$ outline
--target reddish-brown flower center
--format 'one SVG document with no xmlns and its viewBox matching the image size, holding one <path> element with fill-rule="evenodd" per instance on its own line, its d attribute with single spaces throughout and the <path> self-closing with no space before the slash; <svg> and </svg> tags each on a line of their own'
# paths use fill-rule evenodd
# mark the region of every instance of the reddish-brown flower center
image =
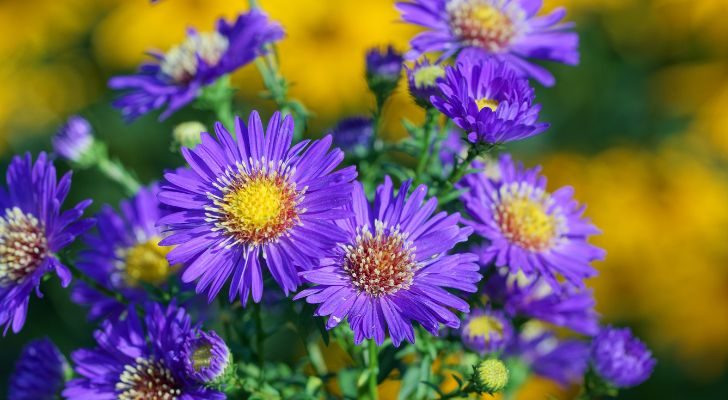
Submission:
<svg viewBox="0 0 728 400">
<path fill-rule="evenodd" d="M 49 250 L 44 228 L 39 220 L 31 214 L 25 213 L 18 207 L 5 209 L 5 215 L 0 218 L 0 286 L 21 282 L 26 277 L 32 274 L 43 261 L 47 255 Z"/>
<path fill-rule="evenodd" d="M 344 268 L 349 275 L 354 286 L 358 289 L 376 297 L 394 293 L 401 289 L 407 289 L 411 284 L 418 266 L 415 260 L 414 249 L 405 234 L 399 232 L 398 228 L 386 228 L 381 222 L 375 221 L 375 234 L 372 234 L 367 226 L 361 229 L 354 244 L 345 246 Z"/>
<path fill-rule="evenodd" d="M 119 400 L 177 400 L 182 393 L 180 384 L 174 379 L 170 370 L 160 362 L 151 359 L 137 358 L 134 365 L 126 365 L 116 385 Z"/>
</svg>

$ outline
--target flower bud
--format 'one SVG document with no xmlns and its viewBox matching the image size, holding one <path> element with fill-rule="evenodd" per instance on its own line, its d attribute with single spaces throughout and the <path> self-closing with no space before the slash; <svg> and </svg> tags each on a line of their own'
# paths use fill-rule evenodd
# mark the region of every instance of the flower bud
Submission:
<svg viewBox="0 0 728 400">
<path fill-rule="evenodd" d="M 193 148 L 201 142 L 200 134 L 208 129 L 203 124 L 197 121 L 189 121 L 178 124 L 173 131 L 173 135 L 175 146 Z"/>
<path fill-rule="evenodd" d="M 377 97 L 380 100 L 386 99 L 396 88 L 400 78 L 402 68 L 403 58 L 401 54 L 395 51 L 393 47 L 389 46 L 385 52 L 375 48 L 368 51 L 366 57 L 366 76 L 368 85 L 370 89 Z"/>
<path fill-rule="evenodd" d="M 415 63 L 412 69 L 407 68 L 408 85 L 409 91 L 416 103 L 422 107 L 431 107 L 430 97 L 439 94 L 439 89 L 437 85 L 437 80 L 445 75 L 444 67 L 438 64 L 430 64 L 429 60 L 425 59 L 420 62 Z"/>
<path fill-rule="evenodd" d="M 91 162 L 90 158 L 94 155 L 92 149 L 94 142 L 93 132 L 91 126 L 87 120 L 79 116 L 72 116 L 67 121 L 57 132 L 52 139 L 52 145 L 55 153 L 66 160 L 72 162 L 82 164 L 87 164 Z"/>
<path fill-rule="evenodd" d="M 474 380 L 477 386 L 484 392 L 493 393 L 501 391 L 505 388 L 509 380 L 509 371 L 503 362 L 498 359 L 492 358 L 481 361 L 474 369 Z"/>
</svg>

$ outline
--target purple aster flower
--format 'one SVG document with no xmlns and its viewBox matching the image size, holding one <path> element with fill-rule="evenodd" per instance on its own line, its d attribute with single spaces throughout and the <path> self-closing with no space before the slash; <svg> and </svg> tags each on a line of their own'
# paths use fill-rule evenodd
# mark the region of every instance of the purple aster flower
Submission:
<svg viewBox="0 0 728 400">
<path fill-rule="evenodd" d="M 650 377 L 656 362 L 651 352 L 644 343 L 634 336 L 629 328 L 618 329 L 606 326 L 594 339 L 592 345 L 592 364 L 598 375 L 618 388 L 627 388 L 639 385 Z"/>
<path fill-rule="evenodd" d="M 573 23 L 561 23 L 567 11 L 559 7 L 547 15 L 537 16 L 542 6 L 542 0 L 414 0 L 410 2 L 398 2 L 397 7 L 401 12 L 403 20 L 429 29 L 417 35 L 411 42 L 412 49 L 407 55 L 407 59 L 415 59 L 425 52 L 442 52 L 442 60 L 460 51 L 459 58 L 470 57 L 492 57 L 513 65 L 522 75 L 532 77 L 547 86 L 553 85 L 555 80 L 551 72 L 527 60 L 532 59 L 552 61 L 575 65 L 579 63 L 578 35 L 572 31 Z"/>
<path fill-rule="evenodd" d="M 470 61 L 466 60 L 453 67 L 446 67 L 446 76 L 438 81 L 441 96 L 430 97 L 432 104 L 466 132 L 469 142 L 491 144 L 502 143 L 524 139 L 542 133 L 550 126 L 546 123 L 537 122 L 541 106 L 533 103 L 535 94 L 527 79 L 521 77 L 507 64 L 491 60 Z"/>
<path fill-rule="evenodd" d="M 450 309 L 466 312 L 470 309 L 467 303 L 446 288 L 470 292 L 477 290 L 475 284 L 481 279 L 473 254 L 446 254 L 458 243 L 467 240 L 471 230 L 458 225 L 459 215 L 442 212 L 432 215 L 437 206 L 437 199 L 432 198 L 424 202 L 428 187 L 419 185 L 408 198 L 411 181 L 404 182 L 395 197 L 391 180 L 386 176 L 384 183 L 377 188 L 373 205 L 368 203 L 362 185 L 357 183 L 353 195 L 353 203 L 347 206 L 355 213 L 355 218 L 339 222 L 346 232 L 346 237 L 340 241 L 335 255 L 321 261 L 321 267 L 301 273 L 305 280 L 315 285 L 299 293 L 295 299 L 306 298 L 307 303 L 320 304 L 315 314 L 319 316 L 329 316 L 326 328 L 331 329 L 346 318 L 353 331 L 357 345 L 365 339 L 373 339 L 381 346 L 388 331 L 395 346 L 399 346 L 403 339 L 414 342 L 413 322 L 417 322 L 432 334 L 437 335 L 441 324 L 454 328 L 459 326 L 460 320 Z"/>
<path fill-rule="evenodd" d="M 14 157 L 8 168 L 6 176 L 7 188 L 0 187 L 0 277 L 0 326 L 4 326 L 4 335 L 11 326 L 14 333 L 19 332 L 25 322 L 30 295 L 34 290 L 37 296 L 42 297 L 39 286 L 44 275 L 49 272 L 54 271 L 60 279 L 62 287 L 66 287 L 71 280 L 71 272 L 59 261 L 56 254 L 92 225 L 93 221 L 88 219 L 80 219 L 84 210 L 92 201 L 87 200 L 77 204 L 74 208 L 62 212 L 61 207 L 69 191 L 71 183 L 71 174 L 67 173 L 57 182 L 56 169 L 46 155 L 41 152 L 34 163 L 30 154 Z"/>
<path fill-rule="evenodd" d="M 222 376 L 231 361 L 231 354 L 225 342 L 213 331 L 209 332 L 199 331 L 199 335 L 184 342 L 181 354 L 181 361 L 187 375 L 201 383 L 211 383 Z"/>
<path fill-rule="evenodd" d="M 281 39 L 284 35 L 282 28 L 276 23 L 269 21 L 267 15 L 257 9 L 240 15 L 232 24 L 223 19 L 219 20 L 215 31 L 207 33 L 199 33 L 190 29 L 184 43 L 174 47 L 165 53 L 150 53 L 156 59 L 151 63 L 143 64 L 136 75 L 113 77 L 109 83 L 110 88 L 127 91 L 114 104 L 126 118 L 132 120 L 151 111 L 168 106 L 159 118 L 163 120 L 198 97 L 200 89 L 215 82 L 219 78 L 236 70 L 265 52 L 265 45 Z"/>
<path fill-rule="evenodd" d="M 403 57 L 392 46 L 388 46 L 386 51 L 382 51 L 378 48 L 374 48 L 368 51 L 366 55 L 366 74 L 367 82 L 371 91 L 373 92 L 381 99 L 387 98 L 396 87 L 399 81 L 403 65 Z"/>
<path fill-rule="evenodd" d="M 72 116 L 67 121 L 58 131 L 52 139 L 53 148 L 55 153 L 68 161 L 77 162 L 81 161 L 88 152 L 94 142 L 93 133 L 93 129 L 87 120 L 79 116 Z"/>
<path fill-rule="evenodd" d="M 565 327 L 586 335 L 596 335 L 599 330 L 599 315 L 594 311 L 595 302 L 592 291 L 587 289 L 579 289 L 569 286 L 557 291 L 553 290 L 550 285 L 540 278 L 529 279 L 521 274 L 508 274 L 505 270 L 500 270 L 490 277 L 483 290 L 490 300 L 502 305 L 509 316 L 534 318 L 558 326 Z"/>
<path fill-rule="evenodd" d="M 79 256 L 78 268 L 95 281 L 109 290 L 120 293 L 127 299 L 133 302 L 142 302 L 148 299 L 147 292 L 142 285 L 159 286 L 167 282 L 169 277 L 176 272 L 177 266 L 171 266 L 165 257 L 172 247 L 160 247 L 159 243 L 164 235 L 161 227 L 155 225 L 165 212 L 157 197 L 159 189 L 155 183 L 147 188 L 143 188 L 132 198 L 121 202 L 119 214 L 111 206 L 105 205 L 97 216 L 96 232 L 86 234 L 83 238 L 86 248 Z M 94 319 L 115 317 L 126 309 L 124 305 L 79 281 L 74 287 L 71 297 L 74 302 L 90 307 L 89 318 Z"/>
<path fill-rule="evenodd" d="M 596 275 L 596 271 L 589 263 L 605 258 L 605 251 L 588 243 L 588 237 L 600 232 L 587 218 L 582 217 L 585 208 L 573 200 L 573 187 L 563 187 L 552 193 L 546 192 L 546 178 L 540 175 L 540 168 L 526 169 L 520 163 L 514 164 L 509 155 L 505 154 L 499 159 L 500 181 L 495 182 L 483 174 L 472 174 L 465 177 L 459 186 L 470 189 L 460 197 L 471 219 L 465 222 L 487 241 L 482 248 L 480 256 L 483 264 L 494 262 L 496 267 L 508 266 L 510 273 L 514 274 L 521 270 L 529 279 L 540 275 L 556 292 L 564 287 L 557 279 L 557 275 L 564 277 L 571 285 L 584 287 L 583 279 Z"/>
<path fill-rule="evenodd" d="M 527 364 L 534 373 L 565 386 L 581 382 L 588 366 L 590 351 L 589 345 L 581 340 L 569 339 L 562 340 L 555 337 L 554 333 L 527 323 L 523 328 L 523 333 L 507 347 L 506 353 L 511 356 L 517 356 Z"/>
<path fill-rule="evenodd" d="M 442 141 L 439 153 L 439 158 L 444 168 L 449 171 L 451 169 L 457 164 L 458 159 L 462 154 L 465 149 L 465 147 L 461 137 L 461 132 L 457 129 L 451 129 L 444 140 Z"/>
<path fill-rule="evenodd" d="M 374 133 L 374 129 L 371 118 L 362 116 L 355 116 L 340 120 L 330 133 L 333 140 L 333 144 L 346 152 L 353 152 L 355 153 L 367 148 L 373 137 Z"/>
<path fill-rule="evenodd" d="M 197 293 L 206 292 L 210 302 L 232 276 L 229 292 L 230 302 L 238 295 L 245 306 L 251 292 L 254 302 L 260 302 L 263 290 L 261 257 L 275 281 L 287 293 L 296 289 L 300 283 L 297 268 L 310 269 L 346 235 L 334 220 L 348 217 L 350 213 L 340 207 L 350 202 L 351 182 L 356 176 L 355 167 L 347 167 L 334 172 L 345 156 L 340 149 L 330 150 L 332 139 L 330 135 L 318 141 L 304 141 L 292 147 L 293 119 L 289 116 L 282 120 L 279 112 L 274 114 L 265 130 L 257 112 L 252 112 L 247 127 L 240 119 L 236 119 L 235 139 L 219 122 L 215 127 L 217 139 L 204 132 L 202 143 L 192 150 L 183 147 L 182 152 L 191 168 L 165 174 L 166 182 L 159 196 L 160 201 L 172 207 L 172 213 L 159 221 L 169 227 L 170 236 L 162 240 L 161 245 L 176 246 L 167 256 L 171 264 L 184 263 L 183 282 L 197 281 Z"/>
<path fill-rule="evenodd" d="M 8 396 L 8 400 L 53 400 L 59 398 L 60 392 L 64 385 L 66 373 L 70 368 L 64 356 L 48 338 L 31 341 L 24 347 L 17 362 L 10 378 Z"/>
<path fill-rule="evenodd" d="M 503 350 L 508 343 L 513 339 L 514 331 L 512 324 L 502 311 L 488 308 L 473 310 L 467 317 L 464 322 L 460 331 L 462 342 L 468 348 L 482 354 L 497 352 Z"/>
<path fill-rule="evenodd" d="M 405 66 L 407 74 L 409 92 L 414 99 L 416 103 L 422 107 L 431 107 L 430 97 L 439 95 L 440 91 L 436 80 L 445 76 L 445 68 L 440 64 L 433 64 L 426 58 L 420 61 L 417 61 L 411 69 Z"/>
<path fill-rule="evenodd" d="M 105 320 L 94 334 L 97 344 L 96 348 L 76 350 L 71 357 L 75 365 L 75 372 L 79 377 L 68 382 L 62 396 L 70 399 L 138 399 L 165 398 L 185 400 L 225 399 L 225 394 L 207 388 L 185 375 L 185 370 L 178 363 L 177 359 L 186 342 L 194 335 L 195 330 L 185 310 L 172 304 L 165 309 L 156 304 L 148 304 L 145 308 L 146 316 L 142 322 L 132 307 L 118 320 Z"/>
</svg>

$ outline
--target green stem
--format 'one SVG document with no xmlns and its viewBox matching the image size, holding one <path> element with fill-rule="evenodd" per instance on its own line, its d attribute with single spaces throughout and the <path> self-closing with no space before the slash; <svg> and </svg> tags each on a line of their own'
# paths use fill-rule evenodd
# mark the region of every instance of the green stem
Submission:
<svg viewBox="0 0 728 400">
<path fill-rule="evenodd" d="M 368 380 L 369 396 L 369 400 L 378 400 L 377 379 L 379 374 L 378 357 L 378 347 L 375 341 L 371 339 L 368 345 L 368 365 L 369 373 Z"/>
<path fill-rule="evenodd" d="M 139 191 L 140 183 L 131 174 L 130 172 L 126 170 L 120 162 L 110 160 L 106 154 L 103 154 L 96 162 L 96 166 L 103 174 L 123 187 L 123 188 L 128 195 L 134 195 Z"/>
<path fill-rule="evenodd" d="M 416 171 L 415 180 L 420 182 L 424 181 L 422 176 L 426 168 L 432 152 L 431 143 L 436 129 L 438 112 L 434 107 L 428 107 L 426 111 L 426 115 L 423 128 L 424 132 L 421 142 L 421 153 Z"/>
<path fill-rule="evenodd" d="M 256 351 L 259 365 L 262 377 L 265 362 L 264 353 L 264 341 L 265 339 L 263 325 L 261 314 L 261 307 L 259 303 L 255 303 L 253 307 L 253 315 L 255 324 L 256 334 Z"/>
<path fill-rule="evenodd" d="M 453 169 L 447 181 L 451 187 L 461 180 L 464 177 L 473 161 L 478 157 L 491 151 L 496 146 L 493 144 L 473 144 L 468 150 L 466 158 L 459 163 L 456 168 Z"/>
</svg>

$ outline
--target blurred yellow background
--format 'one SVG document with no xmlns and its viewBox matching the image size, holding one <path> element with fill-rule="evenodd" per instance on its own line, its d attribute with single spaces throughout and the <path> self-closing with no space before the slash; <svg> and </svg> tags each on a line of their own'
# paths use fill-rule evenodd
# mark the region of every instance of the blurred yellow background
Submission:
<svg viewBox="0 0 728 400">
<path fill-rule="evenodd" d="M 728 0 L 547 0 L 548 7 L 565 5 L 583 33 L 584 67 L 557 70 L 558 84 L 542 97 L 546 114 L 560 117 L 571 136 L 551 132 L 553 142 L 537 141 L 522 149 L 529 163 L 543 163 L 552 188 L 569 184 L 575 186 L 578 199 L 588 204 L 587 213 L 604 232 L 595 242 L 608 251 L 607 261 L 599 264 L 600 276 L 592 281 L 600 311 L 607 321 L 632 324 L 664 361 L 692 381 L 705 382 L 725 376 L 728 363 L 728 51 Z M 165 0 L 153 6 L 144 0 L 0 0 L 0 150 L 5 156 L 21 147 L 29 135 L 47 134 L 69 114 L 109 99 L 104 84 L 110 75 L 133 70 L 145 57 L 145 49 L 166 49 L 183 38 L 187 25 L 210 31 L 218 15 L 230 17 L 248 6 L 245 0 Z M 282 73 L 295 84 L 290 91 L 316 114 L 312 129 L 316 135 L 344 115 L 368 113 L 373 104 L 365 85 L 363 54 L 368 47 L 390 43 L 403 51 L 416 29 L 400 22 L 392 0 L 261 0 L 259 5 L 284 26 L 288 36 L 279 45 Z M 631 91 L 607 95 L 599 89 L 576 98 L 559 95 L 584 82 L 602 79 L 602 71 L 612 71 L 615 65 L 641 74 L 635 82 L 623 82 Z M 263 87 L 255 69 L 248 65 L 233 78 L 243 104 L 270 109 L 272 105 L 256 96 Z M 385 115 L 392 130 L 402 117 L 421 118 L 402 86 Z M 634 123 L 618 111 L 635 104 L 645 110 L 637 119 L 656 123 Z M 570 113 L 572 100 L 593 107 L 594 118 Z M 528 398 L 542 398 L 544 391 L 535 390 Z M 642 130 L 635 135 L 627 126 L 639 126 Z M 578 137 L 580 146 L 563 140 Z M 599 48 L 591 51 L 585 43 Z"/>
</svg>

